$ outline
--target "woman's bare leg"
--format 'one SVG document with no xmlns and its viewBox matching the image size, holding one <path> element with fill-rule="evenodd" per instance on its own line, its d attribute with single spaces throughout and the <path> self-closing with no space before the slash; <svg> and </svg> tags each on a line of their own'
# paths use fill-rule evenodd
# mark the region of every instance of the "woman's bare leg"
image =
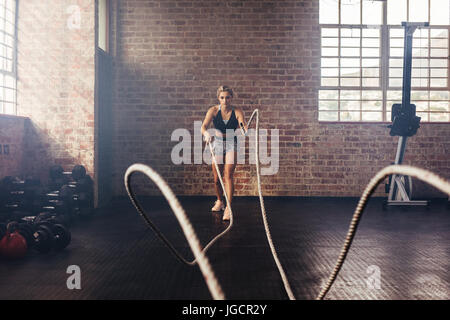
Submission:
<svg viewBox="0 0 450 320">
<path fill-rule="evenodd" d="M 219 156 L 216 156 L 216 161 L 218 164 L 218 166 L 220 171 L 221 172 L 217 173 L 214 163 L 212 163 L 212 168 L 214 179 L 214 186 L 217 198 L 219 200 L 223 203 L 225 204 L 225 202 L 223 198 L 223 192 L 218 175 L 218 174 L 222 174 L 224 169 L 224 164 L 219 164 Z"/>
<path fill-rule="evenodd" d="M 234 172 L 236 167 L 237 159 L 237 153 L 234 151 L 228 151 L 225 157 L 225 162 L 223 176 L 224 180 L 225 188 L 230 205 L 231 205 L 234 192 Z M 229 212 L 226 210 L 224 214 L 224 220 L 228 220 L 229 218 Z"/>
</svg>

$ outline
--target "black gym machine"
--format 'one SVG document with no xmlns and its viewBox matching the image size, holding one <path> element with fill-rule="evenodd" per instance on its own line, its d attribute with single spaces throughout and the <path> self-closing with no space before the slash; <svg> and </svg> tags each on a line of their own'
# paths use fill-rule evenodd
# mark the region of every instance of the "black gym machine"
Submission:
<svg viewBox="0 0 450 320">
<path fill-rule="evenodd" d="M 401 22 L 404 29 L 404 48 L 403 71 L 402 100 L 402 104 L 393 104 L 392 107 L 391 119 L 392 123 L 389 127 L 391 136 L 399 136 L 397 151 L 394 164 L 402 164 L 405 152 L 408 137 L 414 136 L 420 126 L 420 117 L 416 116 L 416 106 L 410 103 L 411 95 L 411 80 L 412 58 L 412 43 L 414 31 L 420 27 L 425 27 L 429 26 L 429 22 Z M 383 209 L 387 206 L 425 206 L 429 205 L 429 201 L 415 200 L 411 200 L 412 194 L 412 180 L 410 176 L 396 175 L 389 176 L 389 181 L 386 185 L 386 191 L 388 194 L 388 199 L 384 202 Z"/>
</svg>

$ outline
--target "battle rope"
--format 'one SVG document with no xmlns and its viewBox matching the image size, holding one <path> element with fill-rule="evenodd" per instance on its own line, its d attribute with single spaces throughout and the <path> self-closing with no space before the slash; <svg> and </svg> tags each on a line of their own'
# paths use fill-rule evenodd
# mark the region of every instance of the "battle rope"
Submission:
<svg viewBox="0 0 450 320">
<path fill-rule="evenodd" d="M 214 299 L 225 299 L 224 294 L 205 253 L 216 241 L 231 229 L 233 222 L 233 215 L 228 197 L 215 159 L 215 155 L 210 142 L 207 143 L 223 190 L 227 205 L 230 211 L 230 224 L 225 230 L 210 241 L 202 250 L 197 236 L 184 210 L 173 192 L 161 176 L 148 166 L 143 164 L 133 164 L 126 171 L 124 180 L 127 192 L 134 206 L 147 224 L 168 247 L 173 254 L 182 262 L 192 266 L 198 263 L 206 283 Z M 163 234 L 151 221 L 140 206 L 135 198 L 130 185 L 131 175 L 135 172 L 141 172 L 155 182 L 169 203 L 176 216 L 194 255 L 195 259 L 191 262 L 184 259 Z M 411 176 L 428 183 L 440 190 L 450 195 L 450 184 L 438 176 L 426 170 L 409 166 L 399 165 L 393 165 L 380 170 L 369 183 L 364 191 L 356 208 L 342 249 L 334 269 L 325 286 L 318 295 L 317 300 L 323 299 L 333 284 L 346 258 L 368 199 L 383 179 L 390 175 L 399 174 Z M 284 271 L 276 252 L 269 229 L 261 188 L 259 160 L 259 110 L 255 109 L 248 122 L 248 128 L 256 114 L 256 132 L 255 136 L 256 148 L 256 163 L 258 190 L 263 221 L 268 242 L 286 291 L 291 300 L 295 299 Z"/>
<path fill-rule="evenodd" d="M 201 246 L 197 236 L 184 210 L 172 190 L 160 175 L 151 168 L 143 164 L 132 164 L 127 170 L 125 174 L 125 185 L 129 196 L 133 204 L 145 221 L 156 233 L 161 239 L 179 259 L 189 264 L 194 264 L 188 262 L 183 258 L 146 215 L 136 200 L 130 186 L 131 175 L 135 172 L 139 172 L 144 173 L 149 179 L 153 180 L 166 198 L 176 217 L 179 223 L 191 249 L 197 262 L 208 287 L 208 288 L 214 299 L 223 300 L 225 297 L 221 287 L 212 269 L 204 250 L 201 249 Z"/>
<path fill-rule="evenodd" d="M 336 278 L 343 264 L 351 246 L 357 227 L 367 203 L 368 199 L 373 193 L 378 185 L 387 177 L 394 174 L 399 174 L 407 176 L 411 176 L 429 184 L 450 196 L 450 183 L 430 171 L 410 166 L 402 165 L 391 165 L 379 171 L 370 181 L 363 193 L 356 208 L 352 219 L 349 228 L 344 244 L 342 248 L 334 269 L 329 278 L 324 288 L 322 289 L 317 297 L 317 300 L 322 300 L 330 289 Z"/>
<path fill-rule="evenodd" d="M 284 285 L 287 294 L 290 300 L 295 300 L 295 298 L 292 291 L 288 280 L 280 261 L 279 261 L 277 253 L 273 243 L 268 223 L 261 189 L 260 167 L 259 164 L 259 110 L 255 109 L 250 118 L 248 124 L 248 128 L 252 121 L 255 114 L 256 114 L 256 131 L 255 135 L 256 151 L 255 149 L 256 157 L 256 164 L 257 176 L 258 192 L 259 196 L 262 215 L 263 222 L 266 234 L 267 239 L 274 259 L 278 269 Z"/>
<path fill-rule="evenodd" d="M 191 266 L 201 262 L 202 266 L 200 268 L 211 293 L 214 298 L 224 298 L 221 288 L 211 268 L 205 253 L 216 241 L 230 230 L 233 224 L 233 215 L 231 207 L 217 163 L 215 159 L 215 155 L 210 142 L 208 144 L 212 157 L 225 197 L 227 205 L 230 211 L 230 224 L 225 230 L 210 241 L 203 250 L 200 249 L 199 241 L 184 211 L 173 192 L 164 180 L 151 168 L 143 164 L 135 164 L 130 166 L 125 173 L 125 184 L 127 192 L 133 204 L 146 223 L 167 246 L 174 255 L 182 262 Z M 135 197 L 130 185 L 131 175 L 135 172 L 140 172 L 144 174 L 155 182 L 168 201 L 178 220 L 193 252 L 195 259 L 187 262 L 164 235 L 148 217 L 140 206 Z M 248 127 L 252 122 L 256 114 L 256 132 L 255 136 L 256 148 L 256 162 L 258 185 L 258 189 L 263 221 L 268 242 L 273 256 L 285 287 L 287 293 L 290 299 L 295 299 L 284 271 L 276 252 L 269 229 L 261 189 L 261 185 L 259 161 L 259 110 L 255 109 L 248 122 Z M 242 134 L 245 134 L 241 125 Z M 185 223 L 187 229 L 184 228 Z"/>
</svg>

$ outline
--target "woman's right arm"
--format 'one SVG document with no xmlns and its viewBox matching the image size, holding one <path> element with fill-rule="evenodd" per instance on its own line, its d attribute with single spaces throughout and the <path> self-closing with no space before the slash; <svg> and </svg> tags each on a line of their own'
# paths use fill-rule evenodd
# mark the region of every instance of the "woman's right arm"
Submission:
<svg viewBox="0 0 450 320">
<path fill-rule="evenodd" d="M 213 106 L 214 107 L 210 107 L 206 115 L 201 127 L 201 132 L 202 136 L 205 136 L 205 139 L 209 139 L 209 141 L 211 137 L 207 131 L 207 129 L 209 126 L 211 122 L 214 115 L 215 107 Z"/>
</svg>

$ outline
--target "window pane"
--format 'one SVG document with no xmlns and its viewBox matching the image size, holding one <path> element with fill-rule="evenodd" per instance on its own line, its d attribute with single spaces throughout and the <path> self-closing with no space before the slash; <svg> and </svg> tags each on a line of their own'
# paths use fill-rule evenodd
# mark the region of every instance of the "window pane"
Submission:
<svg viewBox="0 0 450 320">
<path fill-rule="evenodd" d="M 430 67 L 441 67 L 446 68 L 447 66 L 447 59 L 430 59 Z"/>
<path fill-rule="evenodd" d="M 436 101 L 432 101 L 430 104 L 430 111 L 436 111 L 445 112 L 450 111 L 449 107 L 449 103 L 448 101 L 442 102 L 443 101 L 438 102 Z"/>
<path fill-rule="evenodd" d="M 416 105 L 416 111 L 429 111 L 429 102 L 425 101 L 419 102 L 412 101 L 412 103 Z"/>
<path fill-rule="evenodd" d="M 379 68 L 363 68 L 363 74 L 361 74 L 365 77 L 379 77 Z"/>
<path fill-rule="evenodd" d="M 338 99 L 338 90 L 319 90 L 319 99 Z"/>
<path fill-rule="evenodd" d="M 321 71 L 321 76 L 324 77 L 335 77 L 339 76 L 339 69 L 337 68 L 322 68 Z"/>
<path fill-rule="evenodd" d="M 357 38 L 341 38 L 341 46 L 344 47 L 359 47 L 360 45 L 360 39 L 359 37 Z"/>
<path fill-rule="evenodd" d="M 338 86 L 339 84 L 339 79 L 337 78 L 322 78 L 321 81 L 321 86 Z"/>
<path fill-rule="evenodd" d="M 403 75 L 403 69 L 401 68 L 390 68 L 389 72 L 389 76 L 392 77 L 402 77 Z"/>
<path fill-rule="evenodd" d="M 430 121 L 435 122 L 448 122 L 449 120 L 449 114 L 443 113 L 430 113 Z"/>
<path fill-rule="evenodd" d="M 379 65 L 379 59 L 362 59 L 362 66 L 365 67 L 378 67 Z"/>
<path fill-rule="evenodd" d="M 320 100 L 319 103 L 319 110 L 333 110 L 338 111 L 338 102 L 337 100 L 333 101 L 329 100 Z"/>
<path fill-rule="evenodd" d="M 382 112 L 363 112 L 362 115 L 362 120 L 365 121 L 382 121 Z"/>
<path fill-rule="evenodd" d="M 340 95 L 340 99 L 343 100 L 359 100 L 361 97 L 361 92 L 358 90 L 341 90 Z"/>
<path fill-rule="evenodd" d="M 395 25 L 400 25 L 402 21 L 406 21 L 407 5 L 407 1 L 405 0 L 390 0 L 388 1 L 387 2 L 387 20 L 388 24 Z"/>
<path fill-rule="evenodd" d="M 15 88 L 15 82 L 16 84 L 15 77 L 8 75 L 4 75 L 4 83 L 5 87 L 11 88 Z"/>
<path fill-rule="evenodd" d="M 411 91 L 411 101 L 422 100 L 428 100 L 429 94 L 429 92 L 427 91 Z"/>
<path fill-rule="evenodd" d="M 341 76 L 344 77 L 360 77 L 360 69 L 358 68 L 341 68 Z"/>
<path fill-rule="evenodd" d="M 417 69 L 419 68 L 413 68 L 411 73 L 412 77 L 419 78 L 429 77 L 428 76 L 428 69 L 423 68 Z"/>
<path fill-rule="evenodd" d="M 426 58 L 413 58 L 412 61 L 412 67 L 415 68 L 427 68 L 429 65 L 429 60 Z"/>
<path fill-rule="evenodd" d="M 359 66 L 360 62 L 360 59 L 346 58 L 341 58 L 341 67 L 352 67 Z"/>
<path fill-rule="evenodd" d="M 390 51 L 390 56 L 393 57 L 403 57 L 404 53 L 404 52 L 403 48 L 391 48 Z"/>
<path fill-rule="evenodd" d="M 404 44 L 404 39 L 402 38 L 391 38 L 390 41 L 390 46 L 392 47 L 403 48 Z"/>
<path fill-rule="evenodd" d="M 337 47 L 338 45 L 338 38 L 322 38 L 321 40 L 321 44 L 322 46 L 331 47 Z"/>
<path fill-rule="evenodd" d="M 371 111 L 380 110 L 382 109 L 382 101 L 363 101 L 362 104 L 362 110 L 367 110 Z"/>
<path fill-rule="evenodd" d="M 341 31 L 341 37 L 354 37 L 359 38 L 361 34 L 361 30 L 358 28 L 342 28 Z"/>
<path fill-rule="evenodd" d="M 374 28 L 363 29 L 362 36 L 366 38 L 379 38 L 380 36 L 380 29 L 376 27 Z"/>
<path fill-rule="evenodd" d="M 362 46 L 365 47 L 371 47 L 378 48 L 380 46 L 380 42 L 379 38 L 363 38 L 362 41 Z"/>
<path fill-rule="evenodd" d="M 400 28 L 390 28 L 390 35 L 391 37 L 402 38 L 403 40 L 404 34 L 404 29 Z"/>
<path fill-rule="evenodd" d="M 431 78 L 430 81 L 430 86 L 433 87 L 447 87 L 447 78 Z"/>
<path fill-rule="evenodd" d="M 400 78 L 392 78 L 390 79 L 389 80 L 389 86 L 392 87 L 402 87 L 402 79 Z"/>
<path fill-rule="evenodd" d="M 335 24 L 339 23 L 338 20 L 338 1 L 334 0 L 320 0 L 319 7 L 319 22 L 322 24 Z"/>
<path fill-rule="evenodd" d="M 388 121 L 392 121 L 391 118 L 391 113 L 392 112 L 388 111 L 386 113 L 386 120 Z"/>
<path fill-rule="evenodd" d="M 338 112 L 331 112 L 319 111 L 319 121 L 338 121 Z"/>
<path fill-rule="evenodd" d="M 431 47 L 436 48 L 446 48 L 448 47 L 448 43 L 447 39 L 436 38 L 432 38 L 431 41 Z"/>
<path fill-rule="evenodd" d="M 341 54 L 342 56 L 355 57 L 359 57 L 360 55 L 360 48 L 341 48 Z"/>
<path fill-rule="evenodd" d="M 338 48 L 326 48 L 322 47 L 322 51 L 321 49 L 322 56 L 338 56 Z"/>
<path fill-rule="evenodd" d="M 14 105 L 13 103 L 3 103 L 4 111 L 5 114 L 13 115 L 15 114 Z"/>
<path fill-rule="evenodd" d="M 342 112 L 340 113 L 340 117 L 341 121 L 360 121 L 360 112 L 353 112 L 345 111 L 347 112 Z"/>
<path fill-rule="evenodd" d="M 431 69 L 431 77 L 447 77 L 447 69 Z"/>
<path fill-rule="evenodd" d="M 387 91 L 387 99 L 390 100 L 401 100 L 402 98 L 402 91 L 396 91 L 391 90 Z"/>
<path fill-rule="evenodd" d="M 427 22 L 428 20 L 428 0 L 409 0 L 409 21 L 412 22 Z M 391 2 L 393 1 L 389 1 L 387 2 Z"/>
<path fill-rule="evenodd" d="M 429 120 L 429 113 L 416 113 L 417 116 L 421 117 L 421 121 L 424 122 L 428 122 Z"/>
<path fill-rule="evenodd" d="M 381 100 L 382 98 L 382 91 L 368 90 L 363 90 L 362 93 L 362 99 L 365 100 Z"/>
<path fill-rule="evenodd" d="M 415 38 L 417 37 L 413 38 L 413 48 L 417 49 L 420 48 L 428 48 L 428 39 L 420 38 Z"/>
<path fill-rule="evenodd" d="M 448 38 L 448 29 L 430 29 L 430 36 L 433 38 Z"/>
<path fill-rule="evenodd" d="M 336 28 L 323 28 L 322 27 L 321 32 L 322 37 L 338 37 L 338 32 L 340 31 Z"/>
<path fill-rule="evenodd" d="M 12 102 L 16 99 L 14 99 L 15 90 L 11 89 L 3 89 L 4 91 L 4 95 L 3 99 L 7 101 Z"/>
<path fill-rule="evenodd" d="M 449 100 L 449 92 L 447 91 L 430 91 L 430 100 Z"/>
<path fill-rule="evenodd" d="M 378 87 L 379 85 L 379 78 L 363 78 L 362 81 L 362 86 L 365 87 Z"/>
<path fill-rule="evenodd" d="M 380 49 L 378 48 L 362 48 L 362 56 L 369 57 L 376 57 L 380 56 Z"/>
<path fill-rule="evenodd" d="M 338 67 L 338 59 L 336 58 L 322 58 L 321 61 L 321 66 L 324 67 Z"/>
<path fill-rule="evenodd" d="M 448 49 L 431 49 L 430 56 L 433 57 L 447 57 L 448 55 Z"/>
<path fill-rule="evenodd" d="M 362 4 L 363 6 L 363 19 L 362 23 L 364 24 L 368 24 L 372 25 L 377 24 L 382 24 L 382 2 L 369 0 L 364 0 Z"/>
<path fill-rule="evenodd" d="M 414 87 L 427 87 L 428 85 L 428 79 L 418 78 L 412 78 L 411 81 L 411 86 Z"/>
<path fill-rule="evenodd" d="M 348 0 L 341 0 L 341 23 L 344 24 L 360 24 L 361 22 L 360 9 L 360 5 L 361 5 L 360 1 Z"/>
<path fill-rule="evenodd" d="M 361 102 L 359 101 L 341 101 L 340 108 L 342 110 L 347 110 L 356 111 L 360 110 Z"/>
<path fill-rule="evenodd" d="M 430 24 L 435 25 L 446 25 L 450 24 L 450 15 L 449 17 L 450 9 L 450 1 L 448 0 L 430 0 Z"/>
</svg>

